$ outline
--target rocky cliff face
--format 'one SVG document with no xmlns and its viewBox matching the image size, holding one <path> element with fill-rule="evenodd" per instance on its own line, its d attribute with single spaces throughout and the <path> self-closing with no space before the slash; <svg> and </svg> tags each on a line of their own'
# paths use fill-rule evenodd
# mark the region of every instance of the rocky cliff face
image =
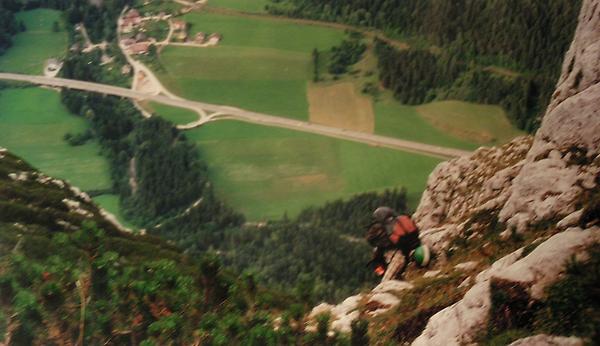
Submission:
<svg viewBox="0 0 600 346">
<path fill-rule="evenodd" d="M 586 0 L 583 4 L 575 36 L 564 62 L 560 79 L 540 128 L 534 138 L 520 138 L 500 148 L 482 148 L 470 157 L 464 157 L 441 164 L 430 176 L 428 187 L 414 216 L 421 229 L 427 230 L 424 235 L 440 253 L 449 245 L 441 240 L 451 238 L 464 231 L 465 223 L 476 215 L 484 212 L 498 218 L 509 232 L 524 233 L 544 225 L 559 224 L 562 228 L 578 224 L 585 208 L 597 193 L 599 183 L 600 163 L 600 0 Z M 563 223 L 559 222 L 569 216 Z"/>
<path fill-rule="evenodd" d="M 562 73 L 540 128 L 534 137 L 521 137 L 501 147 L 480 149 L 470 156 L 456 159 L 440 164 L 430 176 L 427 188 L 414 217 L 422 232 L 420 237 L 435 251 L 436 259 L 430 272 L 417 271 L 410 279 L 411 285 L 395 295 L 399 307 L 388 312 L 390 321 L 397 320 L 399 315 L 411 317 L 399 325 L 415 329 L 411 338 L 399 338 L 405 331 L 395 330 L 396 340 L 417 345 L 444 345 L 473 343 L 496 322 L 492 309 L 492 291 L 505 290 L 505 295 L 518 290 L 526 303 L 520 309 L 526 311 L 546 299 L 547 288 L 564 277 L 566 262 L 573 257 L 585 262 L 590 250 L 600 243 L 599 215 L 600 211 L 600 0 L 584 0 L 574 38 L 563 65 Z M 407 313 L 402 307 L 406 292 L 431 284 L 434 277 L 443 278 L 450 283 L 443 288 L 462 297 L 456 301 L 442 300 L 447 305 L 427 310 L 425 315 Z M 517 341 L 517 345 L 583 344 L 578 338 L 557 338 L 546 335 L 537 335 Z M 368 307 L 357 306 L 349 311 L 356 318 L 362 313 L 368 318 Z M 333 317 L 349 325 L 347 315 Z M 423 309 L 423 303 L 412 304 L 415 310 Z M 366 294 L 372 303 L 374 293 Z M 415 316 L 425 317 L 421 323 Z M 380 333 L 372 327 L 371 334 Z M 436 296 L 426 294 L 423 299 Z"/>
</svg>

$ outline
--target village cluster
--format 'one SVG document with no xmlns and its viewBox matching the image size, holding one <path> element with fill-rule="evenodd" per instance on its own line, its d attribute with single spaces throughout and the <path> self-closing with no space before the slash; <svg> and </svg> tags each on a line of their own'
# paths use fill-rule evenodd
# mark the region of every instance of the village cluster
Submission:
<svg viewBox="0 0 600 346">
<path fill-rule="evenodd" d="M 131 9 L 122 17 L 119 24 L 119 28 L 121 35 L 121 46 L 125 47 L 127 53 L 136 55 L 141 54 L 147 54 L 151 45 L 159 45 L 175 44 L 202 47 L 214 46 L 218 44 L 222 38 L 220 34 L 216 33 L 207 34 L 203 32 L 198 32 L 192 38 L 189 34 L 189 24 L 183 20 L 173 18 L 172 14 L 166 14 L 162 12 L 154 16 L 142 16 L 139 11 L 135 9 Z M 145 24 L 152 21 L 166 21 L 169 25 L 169 32 L 167 37 L 161 41 L 154 37 L 149 36 L 145 28 Z"/>
</svg>

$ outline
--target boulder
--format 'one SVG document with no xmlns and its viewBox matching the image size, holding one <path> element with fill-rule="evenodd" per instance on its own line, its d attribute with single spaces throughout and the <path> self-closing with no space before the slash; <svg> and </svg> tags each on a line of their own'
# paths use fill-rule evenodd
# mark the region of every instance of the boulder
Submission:
<svg viewBox="0 0 600 346">
<path fill-rule="evenodd" d="M 473 342 L 477 335 L 486 328 L 491 305 L 490 292 L 490 282 L 493 277 L 516 282 L 524 283 L 530 290 L 532 297 L 537 299 L 541 298 L 544 289 L 549 285 L 559 280 L 565 268 L 566 260 L 574 255 L 581 259 L 585 257 L 585 250 L 598 244 L 600 240 L 600 228 L 596 227 L 584 230 L 574 228 L 557 234 L 542 243 L 528 255 L 521 259 L 524 249 L 519 249 L 494 263 L 490 268 L 478 274 L 475 285 L 468 290 L 462 300 L 444 309 L 431 317 L 421 335 L 414 341 L 412 345 L 454 345 L 467 344 Z"/>
<path fill-rule="evenodd" d="M 468 262 L 460 263 L 454 266 L 456 267 L 453 267 L 457 270 L 464 271 L 470 271 L 476 269 L 478 265 L 478 262 L 476 261 L 470 261 Z"/>
<path fill-rule="evenodd" d="M 572 228 L 556 235 L 541 244 L 525 257 L 512 265 L 496 274 L 495 276 L 501 279 L 525 284 L 529 287 L 532 298 L 537 299 L 541 299 L 544 294 L 544 289 L 552 283 L 560 279 L 564 273 L 565 265 L 573 255 L 578 260 L 585 260 L 587 256 L 586 249 L 595 244 L 600 243 L 600 228 L 594 227 L 584 231 L 579 228 Z"/>
</svg>

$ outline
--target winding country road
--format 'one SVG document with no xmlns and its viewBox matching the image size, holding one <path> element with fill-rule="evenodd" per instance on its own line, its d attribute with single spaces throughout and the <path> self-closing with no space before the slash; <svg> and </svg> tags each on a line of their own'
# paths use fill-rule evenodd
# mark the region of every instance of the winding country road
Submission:
<svg viewBox="0 0 600 346">
<path fill-rule="evenodd" d="M 378 146 L 394 149 L 419 153 L 442 158 L 451 158 L 469 155 L 471 152 L 410 141 L 367 133 L 343 129 L 302 121 L 259 113 L 229 106 L 217 105 L 162 95 L 150 94 L 114 86 L 69 79 L 9 73 L 0 73 L 0 80 L 5 80 L 25 82 L 40 85 L 73 89 L 129 98 L 135 101 L 152 101 L 166 105 L 188 109 L 200 113 L 208 111 L 214 114 L 204 116 L 192 126 L 182 128 L 187 129 L 203 125 L 208 122 L 223 119 L 232 119 L 261 125 L 277 127 L 311 133 Z"/>
</svg>

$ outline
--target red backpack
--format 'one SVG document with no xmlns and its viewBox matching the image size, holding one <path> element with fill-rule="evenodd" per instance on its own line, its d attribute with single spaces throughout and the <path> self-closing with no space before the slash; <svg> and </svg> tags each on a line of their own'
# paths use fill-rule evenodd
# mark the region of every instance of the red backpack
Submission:
<svg viewBox="0 0 600 346">
<path fill-rule="evenodd" d="M 416 232 L 418 229 L 416 225 L 409 216 L 403 215 L 399 215 L 396 219 L 392 233 L 389 238 L 393 244 L 397 244 L 402 237 L 410 233 Z"/>
</svg>

